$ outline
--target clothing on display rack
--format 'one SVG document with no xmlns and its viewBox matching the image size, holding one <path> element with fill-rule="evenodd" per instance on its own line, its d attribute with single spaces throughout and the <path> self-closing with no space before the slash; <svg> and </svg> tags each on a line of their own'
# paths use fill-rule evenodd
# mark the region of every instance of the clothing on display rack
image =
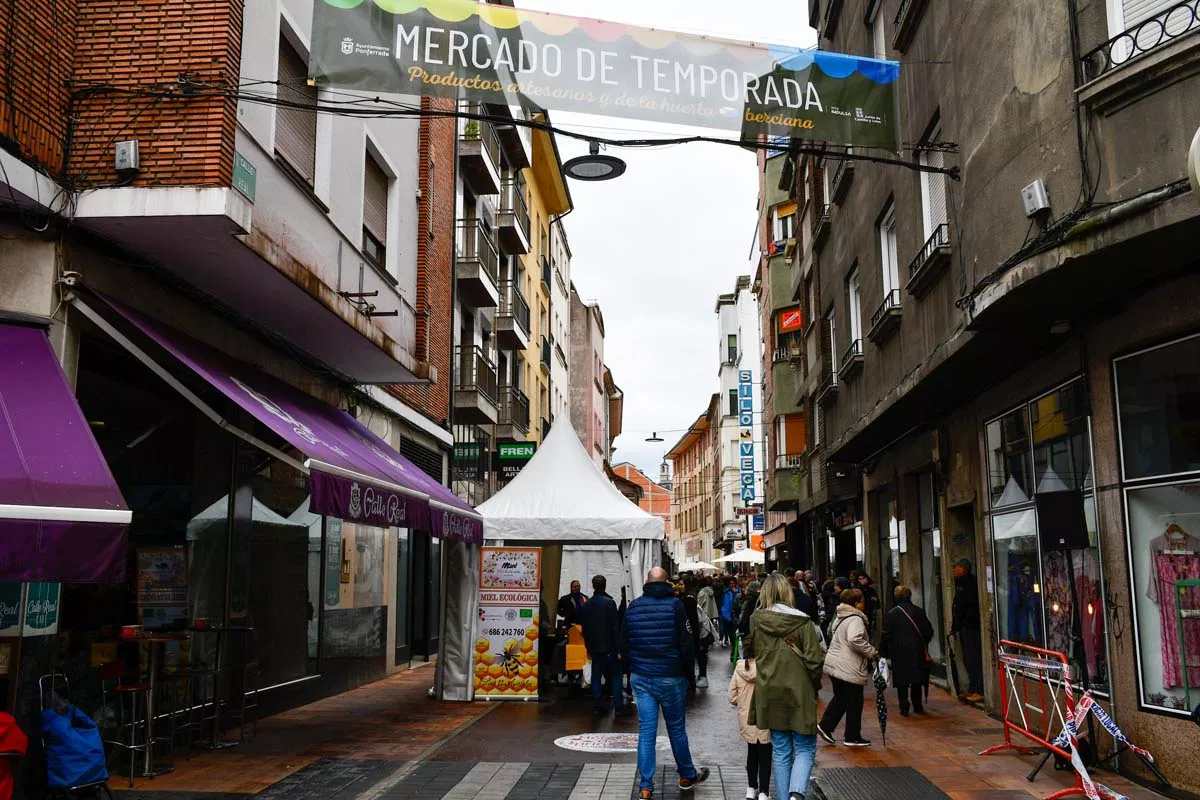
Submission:
<svg viewBox="0 0 1200 800">
<path fill-rule="evenodd" d="M 1020 642 L 1040 642 L 1042 638 L 1041 596 L 1037 590 L 1037 569 L 1035 553 L 1015 552 L 1010 551 L 1008 555 L 1008 570 L 1009 591 L 1007 600 L 1008 606 L 1008 638 Z"/>
<path fill-rule="evenodd" d="M 1156 555 L 1169 552 L 1176 552 L 1193 555 L 1200 551 L 1200 538 L 1193 536 L 1186 531 L 1176 522 L 1172 522 L 1166 529 L 1163 535 L 1151 540 L 1149 548 L 1152 559 Z M 1157 605 L 1160 601 L 1159 580 L 1157 569 L 1152 569 L 1147 584 L 1146 596 Z"/>
<path fill-rule="evenodd" d="M 1163 687 L 1168 689 L 1183 686 L 1182 664 L 1185 659 L 1180 650 L 1179 622 L 1174 601 L 1175 581 L 1179 580 L 1200 579 L 1200 555 L 1195 553 L 1183 554 L 1161 553 L 1154 556 L 1155 574 L 1158 580 L 1159 596 L 1163 601 L 1159 604 L 1162 629 Z M 1187 662 L 1195 666 L 1189 668 L 1188 683 L 1192 686 L 1200 686 L 1200 626 L 1188 625 L 1183 628 L 1183 644 Z"/>
<path fill-rule="evenodd" d="M 1100 569 L 1096 550 L 1087 549 L 1070 551 L 1050 551 L 1045 555 L 1044 592 L 1048 613 L 1047 648 L 1068 654 L 1075 661 L 1081 657 L 1075 652 L 1072 616 L 1077 606 L 1080 620 L 1080 632 L 1088 674 L 1092 681 L 1104 680 L 1105 665 L 1103 661 L 1104 647 L 1103 614 L 1099 577 Z M 1075 593 L 1072 597 L 1070 582 L 1072 571 L 1074 575 Z M 1068 556 L 1072 559 L 1069 570 L 1067 560 Z"/>
</svg>

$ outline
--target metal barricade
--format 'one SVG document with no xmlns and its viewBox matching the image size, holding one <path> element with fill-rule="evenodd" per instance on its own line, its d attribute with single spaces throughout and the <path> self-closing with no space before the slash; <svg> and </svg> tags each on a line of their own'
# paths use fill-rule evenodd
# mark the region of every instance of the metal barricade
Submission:
<svg viewBox="0 0 1200 800">
<path fill-rule="evenodd" d="M 1004 743 L 982 750 L 980 756 L 1010 751 L 1035 756 L 1036 749 L 1013 742 L 1012 733 L 1017 733 L 1046 750 L 1043 757 L 1026 778 L 1032 782 L 1050 757 L 1056 755 L 1069 762 L 1075 771 L 1075 786 L 1048 794 L 1043 800 L 1057 800 L 1070 797 L 1085 797 L 1091 800 L 1124 800 L 1123 796 L 1092 780 L 1079 751 L 1079 739 L 1087 733 L 1080 726 L 1094 714 L 1113 737 L 1141 758 L 1166 785 L 1165 780 L 1154 766 L 1153 757 L 1146 751 L 1132 745 L 1111 719 L 1097 706 L 1089 691 L 1077 702 L 1073 689 L 1071 667 L 1064 653 L 1011 641 L 1001 641 L 997 648 Z"/>
</svg>

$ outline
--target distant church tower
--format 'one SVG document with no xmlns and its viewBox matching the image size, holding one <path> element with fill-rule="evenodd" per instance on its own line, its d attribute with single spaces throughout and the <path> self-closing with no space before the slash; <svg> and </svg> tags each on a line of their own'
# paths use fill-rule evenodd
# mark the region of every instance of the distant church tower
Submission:
<svg viewBox="0 0 1200 800">
<path fill-rule="evenodd" d="M 660 473 L 658 481 L 657 481 L 660 486 L 669 491 L 672 489 L 672 481 L 668 464 L 664 459 L 660 467 Z"/>
</svg>

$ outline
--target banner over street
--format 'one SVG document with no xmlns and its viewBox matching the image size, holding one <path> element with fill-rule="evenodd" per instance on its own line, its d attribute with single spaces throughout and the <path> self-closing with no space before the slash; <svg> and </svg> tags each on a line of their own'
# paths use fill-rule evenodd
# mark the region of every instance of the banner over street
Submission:
<svg viewBox="0 0 1200 800">
<path fill-rule="evenodd" d="M 320 87 L 452 98 L 687 125 L 738 132 L 744 140 L 778 136 L 897 151 L 899 147 L 898 62 L 786 47 L 757 45 L 459 0 L 316 0 L 309 77 Z"/>
</svg>

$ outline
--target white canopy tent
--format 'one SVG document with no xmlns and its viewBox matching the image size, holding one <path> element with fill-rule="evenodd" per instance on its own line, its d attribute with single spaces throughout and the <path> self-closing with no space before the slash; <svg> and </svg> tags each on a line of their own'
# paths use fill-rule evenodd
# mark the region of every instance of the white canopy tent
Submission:
<svg viewBox="0 0 1200 800">
<path fill-rule="evenodd" d="M 742 550 L 733 552 L 732 554 L 716 559 L 716 563 L 722 564 L 727 563 L 740 563 L 763 564 L 766 559 L 763 552 L 747 548 Z"/>
<path fill-rule="evenodd" d="M 619 558 L 623 575 L 610 575 L 609 591 L 616 596 L 624 585 L 631 600 L 640 594 L 645 574 L 660 562 L 660 543 L 664 536 L 664 520 L 644 511 L 622 495 L 584 449 L 572 426 L 561 422 L 552 428 L 534 457 L 506 487 L 476 509 L 483 518 L 485 544 L 543 547 L 543 585 L 550 590 L 557 590 L 561 561 L 583 568 L 596 559 L 596 546 L 605 546 Z M 463 664 L 444 664 L 444 697 L 457 699 L 470 690 L 472 674 L 471 656 L 477 605 L 476 586 L 461 583 L 455 597 L 461 610 L 446 627 L 446 637 L 461 638 L 466 656 Z M 571 558 L 571 548 L 576 546 L 583 561 Z M 558 551 L 566 546 L 567 554 L 560 559 Z M 447 652 L 457 652 L 458 648 L 447 647 Z"/>
</svg>

